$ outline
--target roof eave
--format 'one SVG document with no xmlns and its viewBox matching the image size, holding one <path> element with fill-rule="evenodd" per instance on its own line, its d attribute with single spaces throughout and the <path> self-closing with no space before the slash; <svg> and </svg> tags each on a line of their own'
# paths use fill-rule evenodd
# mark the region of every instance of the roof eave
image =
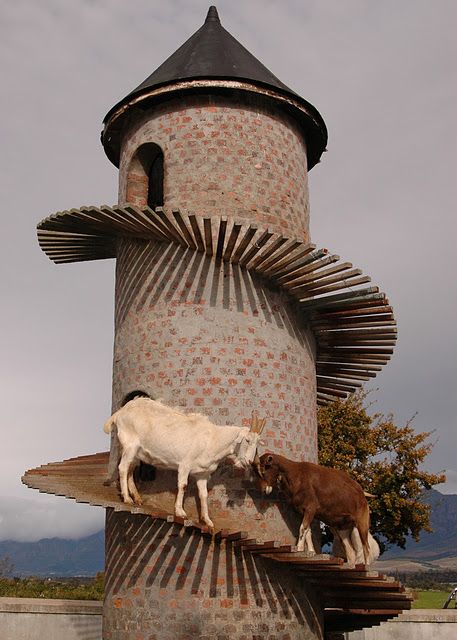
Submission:
<svg viewBox="0 0 457 640">
<path fill-rule="evenodd" d="M 227 78 L 193 78 L 154 87 L 148 90 L 130 94 L 114 106 L 107 114 L 104 119 L 104 127 L 100 137 L 108 158 L 115 166 L 119 168 L 120 156 L 120 147 L 123 125 L 128 112 L 137 107 L 141 107 L 146 103 L 150 103 L 185 92 L 216 89 L 218 91 L 244 91 L 264 96 L 276 102 L 288 111 L 292 111 L 300 124 L 304 126 L 307 133 L 306 140 L 308 152 L 308 171 L 320 161 L 321 154 L 325 151 L 327 143 L 327 129 L 323 118 L 314 106 L 296 94 L 290 94 L 260 83 L 254 83 L 250 80 Z"/>
</svg>

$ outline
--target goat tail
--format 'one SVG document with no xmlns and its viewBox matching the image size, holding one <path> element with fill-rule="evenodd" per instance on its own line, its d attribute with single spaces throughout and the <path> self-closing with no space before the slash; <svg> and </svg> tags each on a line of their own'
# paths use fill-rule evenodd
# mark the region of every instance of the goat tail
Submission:
<svg viewBox="0 0 457 640">
<path fill-rule="evenodd" d="M 357 524 L 357 527 L 362 545 L 365 564 L 370 564 L 369 560 L 370 556 L 370 535 L 369 531 L 370 523 L 370 515 L 369 510 L 367 502 L 364 508 L 359 521 Z"/>
<path fill-rule="evenodd" d="M 112 429 L 115 424 L 118 412 L 115 412 L 104 424 L 104 425 L 103 429 L 106 434 L 110 433 Z"/>
<path fill-rule="evenodd" d="M 379 545 L 375 539 L 369 531 L 368 536 L 368 556 L 366 559 L 366 564 L 369 565 L 373 563 L 380 555 L 380 549 Z"/>
</svg>

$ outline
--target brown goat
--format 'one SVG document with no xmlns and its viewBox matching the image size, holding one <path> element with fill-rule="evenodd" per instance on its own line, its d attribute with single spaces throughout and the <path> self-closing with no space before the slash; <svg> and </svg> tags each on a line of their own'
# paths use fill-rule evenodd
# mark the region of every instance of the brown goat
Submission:
<svg viewBox="0 0 457 640">
<path fill-rule="evenodd" d="M 331 527 L 333 531 L 341 540 L 348 563 L 352 565 L 364 563 L 369 565 L 379 554 L 379 547 L 369 532 L 370 517 L 368 504 L 362 487 L 345 472 L 308 462 L 295 462 L 277 454 L 266 453 L 255 460 L 254 466 L 259 478 L 259 489 L 269 495 L 275 487 L 283 491 L 288 501 L 302 517 L 297 546 L 300 551 L 306 550 L 315 553 L 311 535 L 311 522 L 316 518 Z"/>
</svg>

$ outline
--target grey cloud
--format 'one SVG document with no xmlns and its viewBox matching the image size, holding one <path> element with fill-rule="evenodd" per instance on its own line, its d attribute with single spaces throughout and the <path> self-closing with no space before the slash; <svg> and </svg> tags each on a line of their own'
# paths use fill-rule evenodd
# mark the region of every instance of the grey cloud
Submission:
<svg viewBox="0 0 457 640">
<path fill-rule="evenodd" d="M 456 342 L 453 320 L 456 316 L 455 187 L 456 132 L 454 110 L 457 99 L 453 68 L 457 45 L 455 30 L 457 4 L 452 0 L 431 3 L 425 0 L 387 0 L 383 3 L 286 0 L 282 3 L 260 0 L 238 3 L 223 0 L 217 3 L 223 25 L 279 77 L 321 110 L 329 129 L 329 150 L 310 174 L 312 235 L 315 242 L 336 252 L 371 276 L 392 301 L 399 324 L 399 342 L 392 360 L 372 386 L 379 387 L 377 409 L 395 414 L 402 423 L 418 410 L 415 426 L 420 431 L 436 428 L 438 441 L 426 465 L 432 470 L 449 469 L 449 486 L 455 490 L 456 410 L 455 378 Z M 19 483 L 25 468 L 107 448 L 101 425 L 109 413 L 113 327 L 113 261 L 55 267 L 40 251 L 35 238 L 35 223 L 55 211 L 87 204 L 114 203 L 117 193 L 117 172 L 105 157 L 99 141 L 102 118 L 114 103 L 135 87 L 203 23 L 209 3 L 203 0 L 164 2 L 111 0 L 84 2 L 1 0 L 0 57 L 3 66 L 0 173 L 2 180 L 2 237 L 0 294 L 4 303 L 0 336 L 3 458 L 0 474 L 3 490 L 14 500 L 8 515 L 12 519 L 16 500 L 29 500 L 37 510 L 51 508 L 60 513 L 78 509 L 73 502 L 32 493 Z M 78 510 L 78 522 L 90 531 L 92 516 Z"/>
</svg>

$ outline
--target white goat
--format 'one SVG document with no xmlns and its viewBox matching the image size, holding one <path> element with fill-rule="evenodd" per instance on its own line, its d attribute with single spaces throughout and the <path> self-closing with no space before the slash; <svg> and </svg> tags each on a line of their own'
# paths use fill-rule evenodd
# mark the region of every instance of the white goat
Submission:
<svg viewBox="0 0 457 640">
<path fill-rule="evenodd" d="M 103 429 L 108 434 L 115 425 L 121 450 L 119 473 L 121 493 L 125 503 L 141 505 L 142 501 L 134 482 L 133 471 L 140 461 L 165 469 L 176 469 L 178 473 L 178 490 L 175 505 L 175 515 L 185 518 L 186 514 L 183 508 L 183 499 L 189 475 L 195 477 L 200 501 L 201 520 L 210 527 L 214 525 L 209 517 L 207 499 L 207 481 L 222 459 L 230 457 L 237 468 L 248 468 L 254 459 L 260 435 L 266 420 L 260 420 L 253 411 L 250 428 L 233 426 L 219 426 L 214 424 L 205 416 L 193 413 L 186 414 L 152 399 L 141 397 L 130 401 L 107 420 Z"/>
</svg>

